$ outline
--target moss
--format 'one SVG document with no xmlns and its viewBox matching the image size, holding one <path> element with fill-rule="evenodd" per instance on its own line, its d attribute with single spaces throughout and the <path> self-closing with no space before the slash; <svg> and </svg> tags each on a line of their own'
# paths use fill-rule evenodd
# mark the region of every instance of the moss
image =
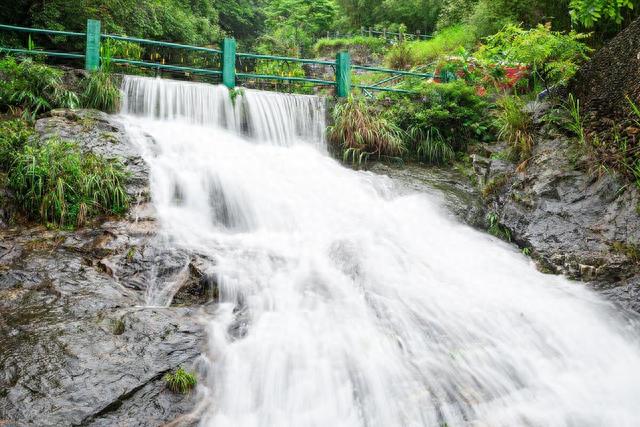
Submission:
<svg viewBox="0 0 640 427">
<path fill-rule="evenodd" d="M 127 252 L 126 257 L 127 261 L 130 262 L 131 262 L 137 251 L 137 247 L 136 246 L 132 246 Z"/>
<path fill-rule="evenodd" d="M 636 263 L 640 262 L 640 247 L 636 244 L 625 242 L 620 241 L 616 241 L 611 244 L 611 250 L 615 253 L 623 254 L 632 262 Z"/>
<path fill-rule="evenodd" d="M 117 320 L 112 320 L 111 324 L 112 332 L 115 335 L 121 335 L 124 333 L 125 329 L 125 322 L 121 319 L 115 319 Z"/>
<path fill-rule="evenodd" d="M 507 175 L 503 174 L 500 174 L 488 181 L 486 185 L 482 189 L 482 194 L 483 198 L 488 199 L 497 196 L 499 192 L 504 186 L 507 183 L 508 179 Z"/>
</svg>

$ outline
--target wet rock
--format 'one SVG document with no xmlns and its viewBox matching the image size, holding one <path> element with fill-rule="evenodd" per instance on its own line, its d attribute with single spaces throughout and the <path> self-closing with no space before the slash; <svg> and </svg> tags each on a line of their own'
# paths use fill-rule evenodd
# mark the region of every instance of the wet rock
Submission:
<svg viewBox="0 0 640 427">
<path fill-rule="evenodd" d="M 486 212 L 479 192 L 466 176 L 450 168 L 426 167 L 415 165 L 394 166 L 381 163 L 376 163 L 371 166 L 370 171 L 375 173 L 390 176 L 399 187 L 400 193 L 421 192 L 433 195 L 441 199 L 444 206 L 463 221 L 475 227 L 484 227 Z"/>
<path fill-rule="evenodd" d="M 218 296 L 218 287 L 215 275 L 209 271 L 212 265 L 214 264 L 212 260 L 199 257 L 194 257 L 189 264 L 188 269 L 188 275 L 175 294 L 172 299 L 172 306 L 188 306 L 205 304 L 217 300 Z"/>
<path fill-rule="evenodd" d="M 148 201 L 148 169 L 127 138 L 121 124 L 112 116 L 89 110 L 70 111 L 57 109 L 48 117 L 38 120 L 36 127 L 42 138 L 55 136 L 76 141 L 82 149 L 122 160 L 133 178 L 127 190 L 133 198 L 132 208 L 124 219 L 109 219 L 75 231 L 50 230 L 40 226 L 15 226 L 0 230 L 0 420 L 11 425 L 63 426 L 68 425 L 159 425 L 174 421 L 179 425 L 192 425 L 194 420 L 188 417 L 197 398 L 196 394 L 176 395 L 167 390 L 162 379 L 164 374 L 181 366 L 192 369 L 202 350 L 204 333 L 197 319 L 201 307 L 160 307 L 147 304 L 153 292 L 175 282 L 193 261 L 194 255 L 176 248 L 158 236 L 154 212 Z M 158 296 L 169 302 L 176 289 L 167 286 L 167 292 Z"/>
<path fill-rule="evenodd" d="M 498 213 L 500 223 L 509 229 L 513 240 L 521 247 L 531 248 L 543 270 L 566 275 L 571 278 L 589 282 L 597 288 L 621 286 L 640 272 L 637 245 L 640 240 L 640 225 L 638 210 L 640 197 L 635 187 L 626 185 L 611 175 L 596 176 L 580 169 L 570 142 L 562 138 L 542 138 L 535 144 L 532 158 L 523 170 L 516 172 L 514 168 L 489 201 L 489 209 Z M 609 292 L 610 296 L 623 295 L 628 299 L 637 296 L 634 286 L 630 284 L 627 291 Z M 490 174 L 489 170 L 480 168 L 481 176 Z M 487 168 L 493 169 L 498 161 L 492 160 Z M 498 164 L 497 168 L 503 171 L 504 165 Z"/>
</svg>

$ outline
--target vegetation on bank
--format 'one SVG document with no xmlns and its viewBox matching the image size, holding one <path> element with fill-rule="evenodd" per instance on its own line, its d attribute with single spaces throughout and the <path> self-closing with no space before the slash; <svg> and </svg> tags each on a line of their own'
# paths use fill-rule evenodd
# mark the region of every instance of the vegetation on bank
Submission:
<svg viewBox="0 0 640 427">
<path fill-rule="evenodd" d="M 0 114 L 15 118 L 0 122 L 0 176 L 12 194 L 15 204 L 26 218 L 49 225 L 61 227 L 74 227 L 83 225 L 92 218 L 104 215 L 119 215 L 124 213 L 128 204 L 128 197 L 125 191 L 127 176 L 122 163 L 89 153 L 83 153 L 75 143 L 54 138 L 41 141 L 35 134 L 33 124 L 37 116 L 55 108 L 75 108 L 80 106 L 100 109 L 110 112 L 115 110 L 119 99 L 119 91 L 113 84 L 111 75 L 104 71 L 92 73 L 81 82 L 75 92 L 63 82 L 63 72 L 32 59 L 18 59 L 7 56 L 0 60 Z"/>
<path fill-rule="evenodd" d="M 42 141 L 34 135 L 34 131 L 28 122 L 19 119 L 0 122 L 0 171 L 5 177 L 7 187 L 11 190 L 15 203 L 27 218 L 50 225 L 62 227 L 74 227 L 83 225 L 92 218 L 103 215 L 119 215 L 124 213 L 128 205 L 128 197 L 125 190 L 127 175 L 122 164 L 90 153 L 83 153 L 75 143 L 54 138 Z"/>
</svg>

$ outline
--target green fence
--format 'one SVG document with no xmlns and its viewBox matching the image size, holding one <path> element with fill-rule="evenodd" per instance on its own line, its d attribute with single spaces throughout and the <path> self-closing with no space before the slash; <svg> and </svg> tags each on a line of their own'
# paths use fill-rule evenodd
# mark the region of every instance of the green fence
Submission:
<svg viewBox="0 0 640 427">
<path fill-rule="evenodd" d="M 101 33 L 101 23 L 97 20 L 88 20 L 85 33 L 20 27 L 0 24 L 0 30 L 15 32 L 53 36 L 61 36 L 84 39 L 84 52 L 66 52 L 16 48 L 0 46 L 0 51 L 21 54 L 42 55 L 56 58 L 83 59 L 86 71 L 95 71 L 99 69 L 102 61 L 106 58 L 101 57 L 101 45 L 103 40 L 117 40 L 139 44 L 201 52 L 219 57 L 221 65 L 219 69 L 191 67 L 123 58 L 108 58 L 112 63 L 125 64 L 158 70 L 206 75 L 219 76 L 223 84 L 230 88 L 234 88 L 239 80 L 253 79 L 311 83 L 315 85 L 334 86 L 337 97 L 347 97 L 354 87 L 366 91 L 381 91 L 401 93 L 411 93 L 410 91 L 382 86 L 381 83 L 405 76 L 416 77 L 422 79 L 433 78 L 433 74 L 421 73 L 383 68 L 351 65 L 349 53 L 345 51 L 338 53 L 335 61 L 328 61 L 236 52 L 236 41 L 232 38 L 224 38 L 221 49 L 208 48 Z M 237 60 L 250 59 L 321 65 L 331 67 L 334 72 L 335 80 L 328 80 L 300 77 L 237 72 Z M 353 70 L 368 71 L 389 74 L 389 78 L 372 85 L 351 84 L 351 75 Z"/>
</svg>

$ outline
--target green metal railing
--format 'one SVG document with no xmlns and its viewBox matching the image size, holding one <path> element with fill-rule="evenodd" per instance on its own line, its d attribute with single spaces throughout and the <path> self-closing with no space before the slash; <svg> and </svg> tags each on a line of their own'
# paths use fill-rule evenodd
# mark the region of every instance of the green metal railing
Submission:
<svg viewBox="0 0 640 427">
<path fill-rule="evenodd" d="M 412 93 L 411 91 L 379 85 L 385 81 L 390 81 L 399 76 L 409 76 L 423 79 L 434 78 L 432 74 L 357 65 L 351 65 L 349 53 L 345 51 L 337 53 L 335 61 L 319 60 L 236 52 L 236 41 L 232 38 L 224 38 L 221 49 L 202 47 L 101 33 L 101 21 L 89 19 L 84 33 L 20 27 L 0 24 L 0 30 L 57 36 L 79 37 L 84 38 L 85 53 L 0 47 L 1 52 L 38 55 L 74 59 L 84 59 L 85 69 L 89 71 L 97 71 L 104 60 L 101 56 L 101 40 L 115 40 L 153 46 L 187 50 L 219 56 L 221 64 L 220 69 L 200 68 L 121 58 L 109 58 L 110 62 L 154 69 L 196 74 L 220 76 L 223 84 L 230 88 L 235 88 L 238 79 L 270 80 L 308 83 L 316 85 L 334 86 L 337 97 L 347 97 L 354 87 L 367 91 L 380 91 L 400 93 Z M 335 81 L 312 78 L 237 72 L 236 62 L 242 59 L 265 60 L 329 66 L 334 69 Z M 391 74 L 390 78 L 372 85 L 351 84 L 351 75 L 353 70 Z"/>
</svg>

